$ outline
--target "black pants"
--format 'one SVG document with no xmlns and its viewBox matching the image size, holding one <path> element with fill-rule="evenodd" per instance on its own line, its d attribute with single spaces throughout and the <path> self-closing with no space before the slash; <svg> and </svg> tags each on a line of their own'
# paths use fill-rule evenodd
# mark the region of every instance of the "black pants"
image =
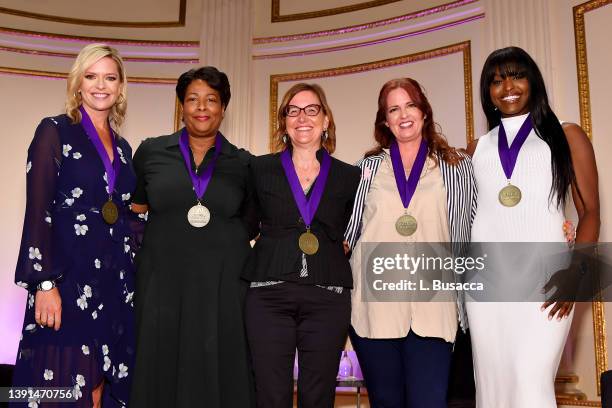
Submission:
<svg viewBox="0 0 612 408">
<path fill-rule="evenodd" d="M 274 285 L 249 289 L 246 300 L 246 317 L 247 334 L 252 356 L 255 378 L 257 407 L 262 408 L 287 408 L 293 405 L 293 369 L 296 346 L 298 350 L 298 408 L 334 408 L 336 378 L 341 352 L 345 343 L 350 320 L 350 291 L 347 289 L 341 294 L 311 285 L 301 285 L 289 282 Z"/>
</svg>

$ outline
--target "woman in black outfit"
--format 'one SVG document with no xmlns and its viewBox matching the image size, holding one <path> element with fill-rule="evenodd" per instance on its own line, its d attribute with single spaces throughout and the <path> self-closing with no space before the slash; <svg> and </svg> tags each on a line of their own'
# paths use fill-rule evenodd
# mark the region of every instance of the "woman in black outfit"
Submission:
<svg viewBox="0 0 612 408">
<path fill-rule="evenodd" d="M 163 408 L 197 407 L 218 408 L 249 408 L 251 404 L 251 378 L 247 360 L 247 349 L 242 312 L 245 286 L 240 276 L 251 251 L 249 241 L 252 237 L 242 219 L 250 196 L 248 165 L 250 154 L 230 143 L 219 131 L 231 94 L 227 76 L 213 67 L 200 67 L 180 75 L 176 88 L 177 97 L 182 105 L 184 128 L 173 134 L 147 139 L 138 147 L 133 161 L 138 179 L 132 207 L 133 211 L 141 213 L 148 211 L 148 220 L 141 249 L 137 256 L 138 271 L 136 296 L 137 350 L 130 407 Z"/>
<path fill-rule="evenodd" d="M 243 275 L 251 284 L 247 294 L 245 319 L 255 375 L 257 406 L 263 408 L 284 408 L 292 406 L 293 394 L 292 370 L 297 346 L 299 362 L 298 406 L 306 408 L 334 407 L 335 381 L 341 351 L 346 338 L 350 317 L 350 289 L 352 285 L 351 270 L 343 248 L 343 235 L 350 217 L 360 174 L 359 169 L 330 157 L 335 149 L 335 124 L 323 91 L 318 85 L 299 83 L 286 92 L 278 112 L 278 128 L 274 136 L 276 152 L 253 159 L 251 166 L 251 175 L 259 207 L 261 234 L 255 246 L 256 266 Z"/>
</svg>

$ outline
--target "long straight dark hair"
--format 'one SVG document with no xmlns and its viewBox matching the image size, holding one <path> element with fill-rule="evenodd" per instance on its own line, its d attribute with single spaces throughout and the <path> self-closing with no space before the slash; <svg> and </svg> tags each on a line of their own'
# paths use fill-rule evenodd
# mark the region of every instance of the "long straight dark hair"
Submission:
<svg viewBox="0 0 612 408">
<path fill-rule="evenodd" d="M 480 81 L 480 90 L 482 107 L 487 119 L 489 131 L 499 125 L 501 121 L 501 112 L 495 108 L 490 96 L 490 86 L 498 69 L 502 78 L 517 76 L 523 76 L 527 78 L 530 90 L 528 105 L 535 132 L 540 139 L 547 143 L 551 152 L 552 183 L 549 198 L 550 202 L 556 194 L 556 207 L 564 207 L 572 184 L 576 182 L 569 146 L 563 129 L 557 117 L 550 107 L 542 75 L 537 65 L 527 52 L 518 47 L 506 47 L 493 52 L 488 56 L 482 71 Z"/>
</svg>

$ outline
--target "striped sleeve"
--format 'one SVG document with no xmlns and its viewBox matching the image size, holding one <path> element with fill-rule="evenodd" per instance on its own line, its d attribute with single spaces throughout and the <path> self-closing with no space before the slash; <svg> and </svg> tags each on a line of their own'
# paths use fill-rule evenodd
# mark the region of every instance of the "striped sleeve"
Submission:
<svg viewBox="0 0 612 408">
<path fill-rule="evenodd" d="M 361 169 L 361 176 L 356 195 L 351 216 L 346 230 L 344 235 L 345 239 L 348 243 L 352 251 L 361 234 L 362 218 L 366 198 L 373 179 L 384 156 L 384 154 L 377 155 L 362 159 L 355 164 Z"/>
<path fill-rule="evenodd" d="M 452 166 L 440 160 L 440 166 L 447 191 L 447 201 L 452 250 L 453 254 L 460 256 L 467 251 L 471 238 L 471 227 L 476 211 L 477 195 L 477 191 L 471 159 L 467 154 L 459 153 L 463 158 L 457 165 Z M 468 328 L 468 322 L 464 304 L 464 294 L 460 290 L 457 294 L 457 308 L 459 324 L 464 331 Z"/>
</svg>

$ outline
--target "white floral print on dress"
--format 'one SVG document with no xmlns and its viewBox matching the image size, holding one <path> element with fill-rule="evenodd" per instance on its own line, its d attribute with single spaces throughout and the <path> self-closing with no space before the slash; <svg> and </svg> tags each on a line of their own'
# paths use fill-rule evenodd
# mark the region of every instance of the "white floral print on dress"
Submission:
<svg viewBox="0 0 612 408">
<path fill-rule="evenodd" d="M 80 387 L 84 387 L 86 383 L 85 380 L 84 376 L 80 374 L 77 374 L 76 378 L 76 382 Z"/>
<path fill-rule="evenodd" d="M 83 190 L 81 188 L 77 187 L 75 187 L 75 188 L 71 190 L 71 193 L 74 198 L 78 198 L 83 194 Z"/>
<path fill-rule="evenodd" d="M 89 347 L 86 345 L 82 345 L 81 349 L 84 355 L 89 355 L 90 353 Z"/>
<path fill-rule="evenodd" d="M 80 390 L 80 386 L 77 384 L 75 384 L 74 389 L 74 394 L 75 400 L 77 400 L 82 397 L 82 391 Z"/>
<path fill-rule="evenodd" d="M 72 150 L 72 146 L 69 144 L 64 144 L 62 148 L 63 152 L 62 154 L 66 157 L 70 156 L 69 155 L 70 150 Z"/>
<path fill-rule="evenodd" d="M 77 300 L 77 305 L 82 309 L 80 310 L 85 310 L 88 306 L 88 304 L 85 295 L 81 295 Z"/>
<path fill-rule="evenodd" d="M 118 378 L 123 378 L 128 376 L 128 367 L 122 363 L 119 365 L 119 369 Z"/>
<path fill-rule="evenodd" d="M 54 375 L 52 370 L 48 369 L 45 369 L 43 376 L 46 381 L 54 380 L 53 379 Z"/>
<path fill-rule="evenodd" d="M 111 365 L 111 361 L 109 357 L 108 356 L 104 356 L 104 360 L 103 371 L 107 372 Z"/>
<path fill-rule="evenodd" d="M 77 236 L 85 236 L 88 230 L 88 226 L 86 225 L 74 224 L 75 232 Z"/>
<path fill-rule="evenodd" d="M 39 248 L 33 247 L 29 247 L 29 259 L 35 259 L 42 260 L 42 255 L 40 252 Z"/>
<path fill-rule="evenodd" d="M 78 160 L 79 159 L 83 156 L 82 155 L 80 152 L 76 152 L 73 154 L 73 158 Z"/>
</svg>

